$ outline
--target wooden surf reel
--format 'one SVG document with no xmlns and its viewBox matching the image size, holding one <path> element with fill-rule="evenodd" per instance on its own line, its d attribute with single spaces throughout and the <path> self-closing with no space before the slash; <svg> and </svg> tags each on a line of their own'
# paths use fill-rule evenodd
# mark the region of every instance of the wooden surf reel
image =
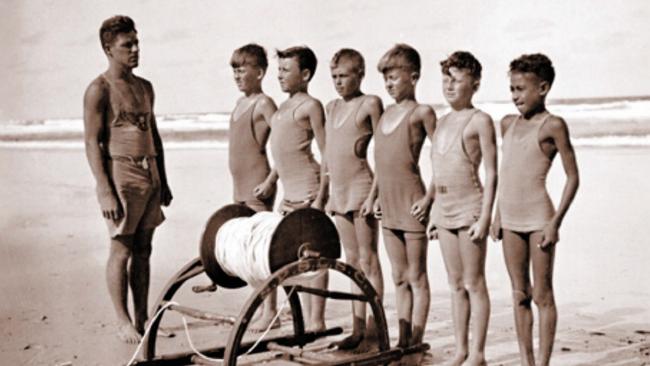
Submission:
<svg viewBox="0 0 650 366">
<path fill-rule="evenodd" d="M 222 207 L 211 216 L 206 225 L 201 240 L 200 257 L 189 262 L 170 279 L 163 289 L 152 310 L 152 314 L 160 312 L 160 316 L 152 319 L 149 332 L 143 342 L 142 360 L 138 361 L 134 365 L 175 365 L 210 364 L 237 365 L 239 355 L 267 352 L 283 359 L 306 364 L 335 365 L 373 365 L 384 364 L 401 359 L 404 355 L 425 351 L 430 346 L 422 344 L 406 348 L 390 348 L 388 330 L 384 311 L 376 291 L 361 271 L 337 259 L 342 255 L 337 231 L 331 220 L 321 211 L 310 208 L 296 210 L 282 219 L 274 230 L 271 238 L 268 257 L 272 274 L 250 295 L 237 318 L 170 303 L 178 290 L 189 280 L 204 273 L 218 286 L 233 289 L 248 285 L 240 278 L 226 272 L 215 256 L 215 239 L 220 228 L 230 219 L 252 216 L 255 212 L 246 206 L 233 204 Z M 368 303 L 374 316 L 377 338 L 376 351 L 347 357 L 337 357 L 331 353 L 322 354 L 298 349 L 320 338 L 340 334 L 344 331 L 339 327 L 306 333 L 299 292 L 340 300 L 360 301 Z M 199 359 L 193 351 L 167 355 L 156 355 L 156 344 L 160 322 L 167 311 L 176 311 L 186 316 L 218 323 L 231 323 L 232 327 L 225 346 L 199 350 L 204 356 L 223 359 L 220 363 Z M 292 316 L 293 334 L 271 337 L 253 342 L 242 343 L 244 336 L 253 316 L 268 294 L 275 290 L 281 286 L 286 293 Z M 361 289 L 361 294 L 324 290 L 303 286 L 289 280 L 309 273 L 328 270 L 335 271 L 346 276 Z"/>
</svg>

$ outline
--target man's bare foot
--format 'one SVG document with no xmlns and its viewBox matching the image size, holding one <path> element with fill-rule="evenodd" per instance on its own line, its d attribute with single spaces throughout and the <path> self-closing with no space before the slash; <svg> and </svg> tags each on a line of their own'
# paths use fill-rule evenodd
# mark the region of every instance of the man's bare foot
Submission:
<svg viewBox="0 0 650 366">
<path fill-rule="evenodd" d="M 352 350 L 357 348 L 361 344 L 364 339 L 363 334 L 354 334 L 354 333 L 349 336 L 341 340 L 330 344 L 330 348 L 335 348 L 339 350 Z"/>
<path fill-rule="evenodd" d="M 453 359 L 446 364 L 448 366 L 459 366 L 463 365 L 468 356 L 467 352 L 457 352 Z"/>
<path fill-rule="evenodd" d="M 141 335 L 137 331 L 133 325 L 129 323 L 123 323 L 117 326 L 117 335 L 119 339 L 128 344 L 135 344 L 139 343 L 141 339 Z"/>
<path fill-rule="evenodd" d="M 253 333 L 257 333 L 266 332 L 267 328 L 274 329 L 280 328 L 281 322 L 279 318 L 278 318 L 273 321 L 275 314 L 262 314 L 248 327 L 248 331 Z"/>
</svg>

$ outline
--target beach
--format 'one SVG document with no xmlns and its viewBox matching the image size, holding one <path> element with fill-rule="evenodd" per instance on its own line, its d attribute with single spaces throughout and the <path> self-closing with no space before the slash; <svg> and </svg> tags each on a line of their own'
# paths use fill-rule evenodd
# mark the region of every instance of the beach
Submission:
<svg viewBox="0 0 650 366">
<path fill-rule="evenodd" d="M 1 201 L 0 222 L 2 235 L 0 239 L 1 296 L 0 307 L 0 360 L 7 365 L 111 365 L 127 363 L 135 347 L 120 343 L 115 336 L 114 315 L 105 284 L 104 273 L 108 250 L 108 236 L 94 195 L 94 183 L 82 148 L 31 148 L 2 146 L 0 150 Z M 555 287 L 559 318 L 553 365 L 650 365 L 650 267 L 650 242 L 644 231 L 650 199 L 647 188 L 650 147 L 636 147 L 578 147 L 577 154 L 581 176 L 580 189 L 561 229 L 555 268 Z M 150 307 L 165 283 L 181 266 L 197 256 L 200 235 L 207 218 L 218 208 L 230 202 L 231 183 L 227 168 L 227 149 L 179 147 L 168 149 L 166 153 L 168 175 L 174 196 L 173 204 L 165 210 L 166 222 L 155 232 L 150 299 Z M 486 271 L 492 306 L 486 353 L 490 365 L 518 365 L 519 361 L 510 300 L 510 287 L 499 243 L 489 243 Z M 432 298 L 425 341 L 432 345 L 424 364 L 437 364 L 451 358 L 454 344 L 446 276 L 437 242 L 431 242 L 428 261 Z M 200 299 L 214 311 L 236 315 L 251 289 L 221 290 Z M 396 340 L 395 298 L 385 251 L 380 248 L 386 286 L 385 306 L 392 343 Z M 350 328 L 349 304 L 340 302 L 328 303 L 328 324 Z M 557 158 L 548 180 L 549 191 L 557 205 L 563 182 L 563 171 Z M 200 328 L 195 335 L 212 334 L 207 345 L 226 340 L 227 330 Z M 162 349 L 168 342 L 170 350 L 184 343 L 183 329 L 179 326 L 176 339 L 161 339 Z M 431 175 L 427 151 L 423 151 L 422 164 L 425 180 Z M 346 290 L 349 284 L 334 275 L 330 288 Z M 193 297 L 185 296 L 182 300 L 193 306 Z M 207 276 L 197 282 L 208 283 Z"/>
</svg>

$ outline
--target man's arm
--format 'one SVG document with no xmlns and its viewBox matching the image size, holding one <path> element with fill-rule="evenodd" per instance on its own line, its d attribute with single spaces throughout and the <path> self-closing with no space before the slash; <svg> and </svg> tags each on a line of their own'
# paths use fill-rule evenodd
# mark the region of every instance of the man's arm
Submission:
<svg viewBox="0 0 650 366">
<path fill-rule="evenodd" d="M 258 103 L 253 107 L 254 111 L 253 115 L 255 126 L 255 132 L 260 146 L 266 146 L 271 132 L 271 119 L 277 110 L 277 106 L 271 98 L 265 95 L 264 95 Z M 273 168 L 265 180 L 265 184 L 269 186 L 269 189 L 275 184 L 278 178 L 277 171 Z M 270 194 L 271 190 L 267 193 Z M 254 194 L 256 195 L 254 188 Z"/>
<path fill-rule="evenodd" d="M 93 175 L 96 182 L 96 191 L 103 217 L 114 220 L 122 218 L 122 209 L 115 191 L 113 184 L 107 172 L 107 160 L 102 150 L 104 139 L 104 121 L 106 117 L 107 98 L 105 89 L 100 80 L 95 80 L 90 84 L 85 93 L 84 98 L 84 137 L 86 156 Z"/>
<path fill-rule="evenodd" d="M 151 107 L 151 130 L 156 154 L 156 162 L 161 182 L 161 204 L 164 206 L 168 206 L 171 202 L 173 198 L 167 179 L 164 158 L 164 151 L 161 138 L 157 126 L 154 110 L 154 102 L 155 96 L 152 85 L 147 80 L 145 84 L 147 87 L 147 92 L 150 93 Z"/>
</svg>

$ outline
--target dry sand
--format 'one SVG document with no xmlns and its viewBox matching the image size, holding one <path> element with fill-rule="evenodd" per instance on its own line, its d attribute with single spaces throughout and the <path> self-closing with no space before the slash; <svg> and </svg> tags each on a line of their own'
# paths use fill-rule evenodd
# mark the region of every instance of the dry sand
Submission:
<svg viewBox="0 0 650 366">
<path fill-rule="evenodd" d="M 107 236 L 94 195 L 93 182 L 82 150 L 46 150 L 1 148 L 0 153 L 1 188 L 0 235 L 0 363 L 4 365 L 109 365 L 124 364 L 130 357 L 135 347 L 122 344 L 114 337 L 113 314 L 104 281 L 104 267 L 108 252 Z M 553 364 L 560 365 L 650 365 L 650 265 L 650 241 L 645 230 L 648 226 L 650 148 L 582 148 L 577 151 L 583 184 L 562 228 L 556 263 L 555 284 L 560 317 Z M 198 240 L 203 224 L 214 210 L 229 202 L 231 189 L 225 150 L 182 149 L 167 151 L 167 164 L 175 200 L 166 213 L 168 220 L 156 232 L 152 267 L 151 302 L 155 299 L 165 282 L 186 262 L 197 256 Z M 486 353 L 490 365 L 518 365 L 518 357 L 509 298 L 510 290 L 499 244 L 490 244 L 487 263 L 488 283 L 493 304 Z M 446 278 L 439 249 L 434 241 L 428 251 L 432 299 L 426 340 L 433 348 L 425 358 L 426 364 L 437 364 L 452 357 L 453 341 Z M 224 290 L 195 299 L 220 312 L 235 314 L 251 290 Z M 382 259 L 387 287 L 386 306 L 392 340 L 396 335 L 393 289 L 390 280 L 390 269 L 382 248 Z M 329 323 L 348 326 L 349 306 L 333 302 L 328 309 Z M 549 178 L 550 191 L 557 203 L 563 181 L 561 166 L 557 160 Z M 211 335 L 205 342 L 224 341 L 225 331 L 195 326 L 196 336 Z M 163 348 L 186 347 L 180 333 L 175 340 L 160 340 Z M 347 282 L 334 278 L 333 287 L 347 289 Z M 193 297 L 181 297 L 189 305 L 193 305 Z"/>
</svg>

